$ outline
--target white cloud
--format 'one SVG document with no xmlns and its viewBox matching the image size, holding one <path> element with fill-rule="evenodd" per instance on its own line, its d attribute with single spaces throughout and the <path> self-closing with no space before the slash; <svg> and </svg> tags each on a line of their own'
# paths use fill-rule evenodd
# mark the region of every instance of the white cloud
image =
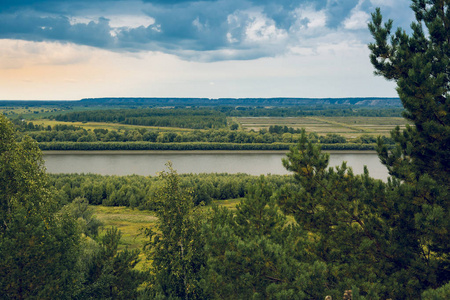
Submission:
<svg viewBox="0 0 450 300">
<path fill-rule="evenodd" d="M 226 36 L 227 36 L 227 39 L 229 43 L 237 43 L 238 41 L 238 39 L 234 38 L 233 37 L 231 33 L 229 31 Z"/>
<path fill-rule="evenodd" d="M 109 16 L 104 17 L 108 19 L 109 19 L 109 23 L 111 27 L 116 28 L 124 27 L 131 28 L 136 28 L 141 26 L 146 27 L 147 27 L 154 24 L 155 23 L 155 19 L 151 17 L 144 15 L 113 15 Z"/>
<path fill-rule="evenodd" d="M 321 10 L 317 11 L 311 6 L 303 6 L 298 8 L 294 11 L 294 15 L 297 21 L 294 26 L 302 30 L 313 30 L 319 28 L 324 28 L 326 25 L 326 20 L 327 20 L 325 11 Z"/>
<path fill-rule="evenodd" d="M 261 51 L 257 47 L 263 47 L 266 49 L 266 53 L 270 53 L 267 50 L 272 46 L 276 44 L 282 49 L 288 37 L 288 32 L 283 29 L 277 28 L 275 22 L 260 11 L 256 10 L 249 10 L 245 11 L 235 11 L 234 13 L 227 16 L 227 21 L 228 29 L 226 35 L 227 41 L 231 44 L 237 44 L 243 46 L 247 49 L 250 47 L 254 47 L 255 52 Z M 243 50 L 238 48 L 234 53 L 239 53 Z M 227 56 L 219 55 L 218 57 L 225 57 Z M 218 51 L 222 53 L 222 49 Z"/>
<path fill-rule="evenodd" d="M 373 69 L 368 58 L 369 53 L 365 41 L 370 38 L 370 34 L 356 29 L 365 28 L 368 16 L 363 9 L 369 1 L 379 6 L 402 3 L 407 0 L 362 0 L 350 13 L 346 10 L 347 19 L 340 18 L 338 27 L 328 26 L 331 19 L 328 9 L 319 10 L 313 5 L 286 10 L 282 21 L 279 14 L 268 12 L 263 4 L 253 7 L 249 1 L 202 1 L 180 7 L 173 13 L 172 9 L 138 1 L 114 1 L 101 8 L 93 5 L 84 11 L 73 11 L 75 16 L 70 19 L 71 24 L 99 23 L 101 17 L 109 20 L 109 28 L 103 19 L 99 31 L 104 28 L 117 37 L 103 47 L 114 51 L 72 44 L 78 40 L 68 39 L 61 42 L 28 42 L 16 40 L 0 40 L 0 86 L 3 99 L 79 99 L 83 97 L 123 96 L 164 97 L 318 97 L 395 96 L 394 84 L 373 76 Z M 385 9 L 397 18 L 399 14 L 411 14 L 406 5 L 395 4 L 395 9 Z M 130 39 L 125 44 L 129 48 L 123 49 L 118 41 L 124 36 Z M 218 8 L 212 9 L 216 4 L 223 5 Z M 144 5 L 149 16 L 144 15 Z M 130 49 L 136 52 L 126 52 Z"/>
<path fill-rule="evenodd" d="M 369 14 L 363 11 L 352 11 L 350 17 L 345 20 L 344 20 L 343 24 L 345 29 L 354 30 L 367 28 L 367 24 L 369 20 L 370 16 Z"/>
<path fill-rule="evenodd" d="M 290 53 L 298 55 L 305 56 L 317 55 L 316 51 L 314 49 L 306 47 L 305 47 L 294 46 L 289 49 L 290 51 Z"/>
<path fill-rule="evenodd" d="M 70 16 L 69 21 L 71 25 L 80 24 L 88 24 L 93 21 L 95 21 L 94 22 L 98 20 L 98 17 L 90 16 L 78 16 L 76 17 L 71 17 Z"/>
<path fill-rule="evenodd" d="M 259 13 L 252 15 L 247 25 L 245 30 L 246 40 L 252 42 L 276 42 L 287 38 L 287 33 L 283 30 L 277 28 L 274 21 L 270 19 Z"/>
</svg>

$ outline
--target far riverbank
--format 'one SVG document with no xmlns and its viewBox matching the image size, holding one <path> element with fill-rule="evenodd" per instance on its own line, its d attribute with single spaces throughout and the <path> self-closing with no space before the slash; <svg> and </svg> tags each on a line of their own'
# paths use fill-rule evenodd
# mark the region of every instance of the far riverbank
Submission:
<svg viewBox="0 0 450 300">
<path fill-rule="evenodd" d="M 155 154 L 285 154 L 289 152 L 289 150 L 46 150 L 42 151 L 44 155 L 113 155 L 132 155 Z M 359 154 L 363 153 L 372 154 L 378 153 L 374 150 L 324 150 L 322 151 L 331 154 L 335 153 L 346 154 Z"/>
<path fill-rule="evenodd" d="M 44 151 L 289 151 L 290 148 L 297 145 L 296 143 L 227 143 L 205 142 L 186 143 L 182 142 L 155 143 L 151 142 L 40 142 L 39 147 Z M 330 144 L 320 143 L 321 148 L 325 150 L 350 151 L 375 150 L 376 144 L 347 143 L 334 143 Z"/>
</svg>

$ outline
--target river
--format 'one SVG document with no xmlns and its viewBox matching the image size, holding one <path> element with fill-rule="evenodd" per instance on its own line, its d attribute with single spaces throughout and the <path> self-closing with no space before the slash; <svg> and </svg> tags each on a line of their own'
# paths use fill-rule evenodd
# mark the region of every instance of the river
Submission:
<svg viewBox="0 0 450 300">
<path fill-rule="evenodd" d="M 253 175 L 270 174 L 290 174 L 282 165 L 282 159 L 286 154 L 282 152 L 273 153 L 261 152 L 192 152 L 140 152 L 109 151 L 105 152 L 44 152 L 44 159 L 48 173 L 93 173 L 105 175 L 149 175 L 153 176 L 165 169 L 166 161 L 172 161 L 174 169 L 179 173 L 245 173 Z M 367 165 L 371 176 L 378 179 L 386 180 L 388 176 L 387 169 L 380 163 L 376 153 L 360 152 L 331 152 L 330 157 L 330 166 L 340 165 L 344 160 L 352 168 L 355 174 L 362 174 L 363 166 Z"/>
</svg>

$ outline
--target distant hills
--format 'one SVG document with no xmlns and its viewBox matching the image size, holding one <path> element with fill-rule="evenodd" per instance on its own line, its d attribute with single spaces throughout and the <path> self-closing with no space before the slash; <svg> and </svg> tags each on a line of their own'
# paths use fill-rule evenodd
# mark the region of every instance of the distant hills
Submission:
<svg viewBox="0 0 450 300">
<path fill-rule="evenodd" d="M 399 98 L 382 98 L 372 97 L 350 98 L 255 98 L 220 98 L 216 99 L 202 98 L 151 98 L 129 97 L 113 97 L 111 98 L 87 98 L 76 101 L 18 101 L 6 100 L 0 101 L 0 107 L 11 106 L 52 106 L 75 107 L 83 106 L 86 107 L 98 106 L 115 107 L 136 107 L 143 106 L 147 107 L 182 106 L 250 106 L 273 107 L 300 106 L 344 106 L 375 107 L 379 108 L 386 107 L 401 107 L 402 105 Z"/>
</svg>

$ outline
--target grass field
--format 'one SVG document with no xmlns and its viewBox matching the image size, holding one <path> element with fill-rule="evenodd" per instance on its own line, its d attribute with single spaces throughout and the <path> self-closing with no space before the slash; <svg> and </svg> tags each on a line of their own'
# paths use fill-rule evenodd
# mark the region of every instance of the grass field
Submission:
<svg viewBox="0 0 450 300">
<path fill-rule="evenodd" d="M 150 227 L 154 226 L 157 219 L 154 213 L 150 211 L 141 210 L 124 207 L 111 207 L 98 205 L 96 206 L 91 206 L 94 211 L 94 213 L 103 224 L 102 228 L 103 232 L 106 228 L 114 226 L 121 230 L 122 236 L 120 247 L 122 249 L 126 247 L 133 249 L 141 248 L 145 239 L 140 230 L 145 227 Z M 215 201 L 216 204 L 232 209 L 239 203 L 241 199 L 233 199 L 229 200 Z M 205 211 L 210 209 L 210 207 L 205 207 L 201 210 Z"/>
<path fill-rule="evenodd" d="M 361 135 L 366 134 L 378 136 L 379 135 L 384 135 L 388 136 L 390 131 L 397 126 L 404 128 L 407 123 L 404 118 L 396 117 L 315 117 L 244 117 L 236 118 L 236 120 L 244 130 L 250 131 L 251 130 L 259 131 L 261 129 L 267 129 L 271 126 L 277 125 L 291 127 L 295 129 L 305 128 L 306 132 L 314 132 L 320 135 L 324 135 L 328 133 L 336 133 L 348 138 L 355 138 Z"/>
<path fill-rule="evenodd" d="M 115 207 L 98 205 L 93 205 L 92 207 L 94 214 L 104 225 L 100 228 L 100 235 L 103 235 L 108 227 L 117 227 L 122 233 L 122 237 L 119 245 L 119 249 L 142 249 L 145 239 L 146 239 L 142 232 L 143 227 L 144 228 L 155 226 L 156 219 L 154 212 L 129 208 L 122 206 Z M 226 200 L 216 201 L 215 203 L 233 210 L 241 199 L 233 199 L 231 200 Z M 201 209 L 204 213 L 212 207 L 205 207 Z M 141 252 L 142 258 L 144 258 Z"/>
<path fill-rule="evenodd" d="M 122 234 L 122 238 L 120 244 L 120 248 L 128 247 L 130 249 L 134 249 L 141 248 L 145 237 L 141 233 L 141 228 L 154 226 L 156 219 L 153 212 L 127 208 L 127 207 L 92 206 L 94 213 L 103 224 L 102 228 L 103 232 L 106 228 L 114 226 L 121 230 Z"/>
<path fill-rule="evenodd" d="M 240 129 L 247 131 L 253 130 L 258 131 L 261 129 L 269 129 L 269 127 L 274 125 L 291 127 L 295 129 L 299 129 L 303 128 L 308 132 L 313 132 L 321 135 L 325 135 L 329 133 L 335 133 L 343 136 L 347 138 L 356 138 L 364 134 L 376 136 L 382 135 L 389 136 L 390 131 L 397 126 L 404 128 L 407 122 L 404 118 L 398 117 L 326 117 L 310 116 L 308 117 L 236 117 L 228 118 L 228 123 L 238 123 Z M 142 126 L 123 124 L 99 122 L 66 122 L 44 119 L 32 120 L 34 124 L 46 126 L 53 126 L 57 124 L 63 124 L 81 127 L 87 130 L 101 129 L 116 130 L 127 130 L 139 128 L 144 128 L 152 130 L 179 132 L 193 131 L 195 129 L 164 127 Z M 21 113 L 21 109 L 16 109 L 15 113 Z M 24 112 L 28 110 L 23 109 Z"/>
<path fill-rule="evenodd" d="M 116 227 L 121 231 L 122 235 L 119 245 L 119 250 L 122 250 L 126 248 L 130 249 L 142 249 L 145 238 L 142 231 L 143 228 L 154 226 L 156 219 L 153 212 L 134 209 L 135 210 L 125 207 L 90 206 L 94 209 L 94 215 L 104 224 L 100 229 L 100 235 L 103 235 L 108 227 Z M 136 267 L 137 269 L 142 270 L 147 268 L 147 262 L 145 258 L 145 255 L 142 251 L 139 256 L 141 260 Z"/>
<path fill-rule="evenodd" d="M 0 107 L 0 113 L 7 115 L 10 118 L 15 118 L 19 116 L 19 115 L 23 118 L 29 120 L 52 116 L 60 114 L 67 112 L 72 112 L 93 110 L 97 110 L 97 107 L 65 107 L 57 106 L 59 107 L 49 106 L 39 106 L 35 107 L 31 106 L 20 107 L 18 106 L 10 107 L 6 107 L 2 106 L 4 107 Z"/>
<path fill-rule="evenodd" d="M 97 206 L 91 206 L 94 212 L 94 215 L 104 224 L 100 229 L 100 235 L 103 235 L 108 227 L 116 227 L 121 231 L 122 235 L 119 246 L 119 251 L 126 248 L 130 249 L 142 249 L 142 247 L 146 238 L 143 234 L 142 229 L 154 226 L 157 219 L 154 213 L 155 212 L 138 210 L 125 207 L 111 207 L 99 205 Z M 227 200 L 215 201 L 216 204 L 232 209 L 239 203 L 241 199 L 233 199 L 231 200 Z M 140 255 L 141 261 L 137 266 L 138 269 L 144 269 L 146 265 L 145 255 L 142 252 Z M 201 209 L 204 213 L 212 207 L 208 206 Z"/>
<path fill-rule="evenodd" d="M 214 201 L 214 204 L 216 204 L 220 206 L 225 207 L 229 209 L 235 209 L 236 205 L 244 198 L 238 198 L 238 199 L 220 200 Z M 208 209 L 208 207 L 204 208 L 207 209 Z"/>
<path fill-rule="evenodd" d="M 32 117 L 43 116 L 47 116 L 51 114 L 54 114 L 62 110 L 60 109 L 49 107 L 0 107 L 0 114 L 4 114 L 10 118 L 17 118 L 20 114 L 23 118 L 28 119 Z"/>
</svg>

